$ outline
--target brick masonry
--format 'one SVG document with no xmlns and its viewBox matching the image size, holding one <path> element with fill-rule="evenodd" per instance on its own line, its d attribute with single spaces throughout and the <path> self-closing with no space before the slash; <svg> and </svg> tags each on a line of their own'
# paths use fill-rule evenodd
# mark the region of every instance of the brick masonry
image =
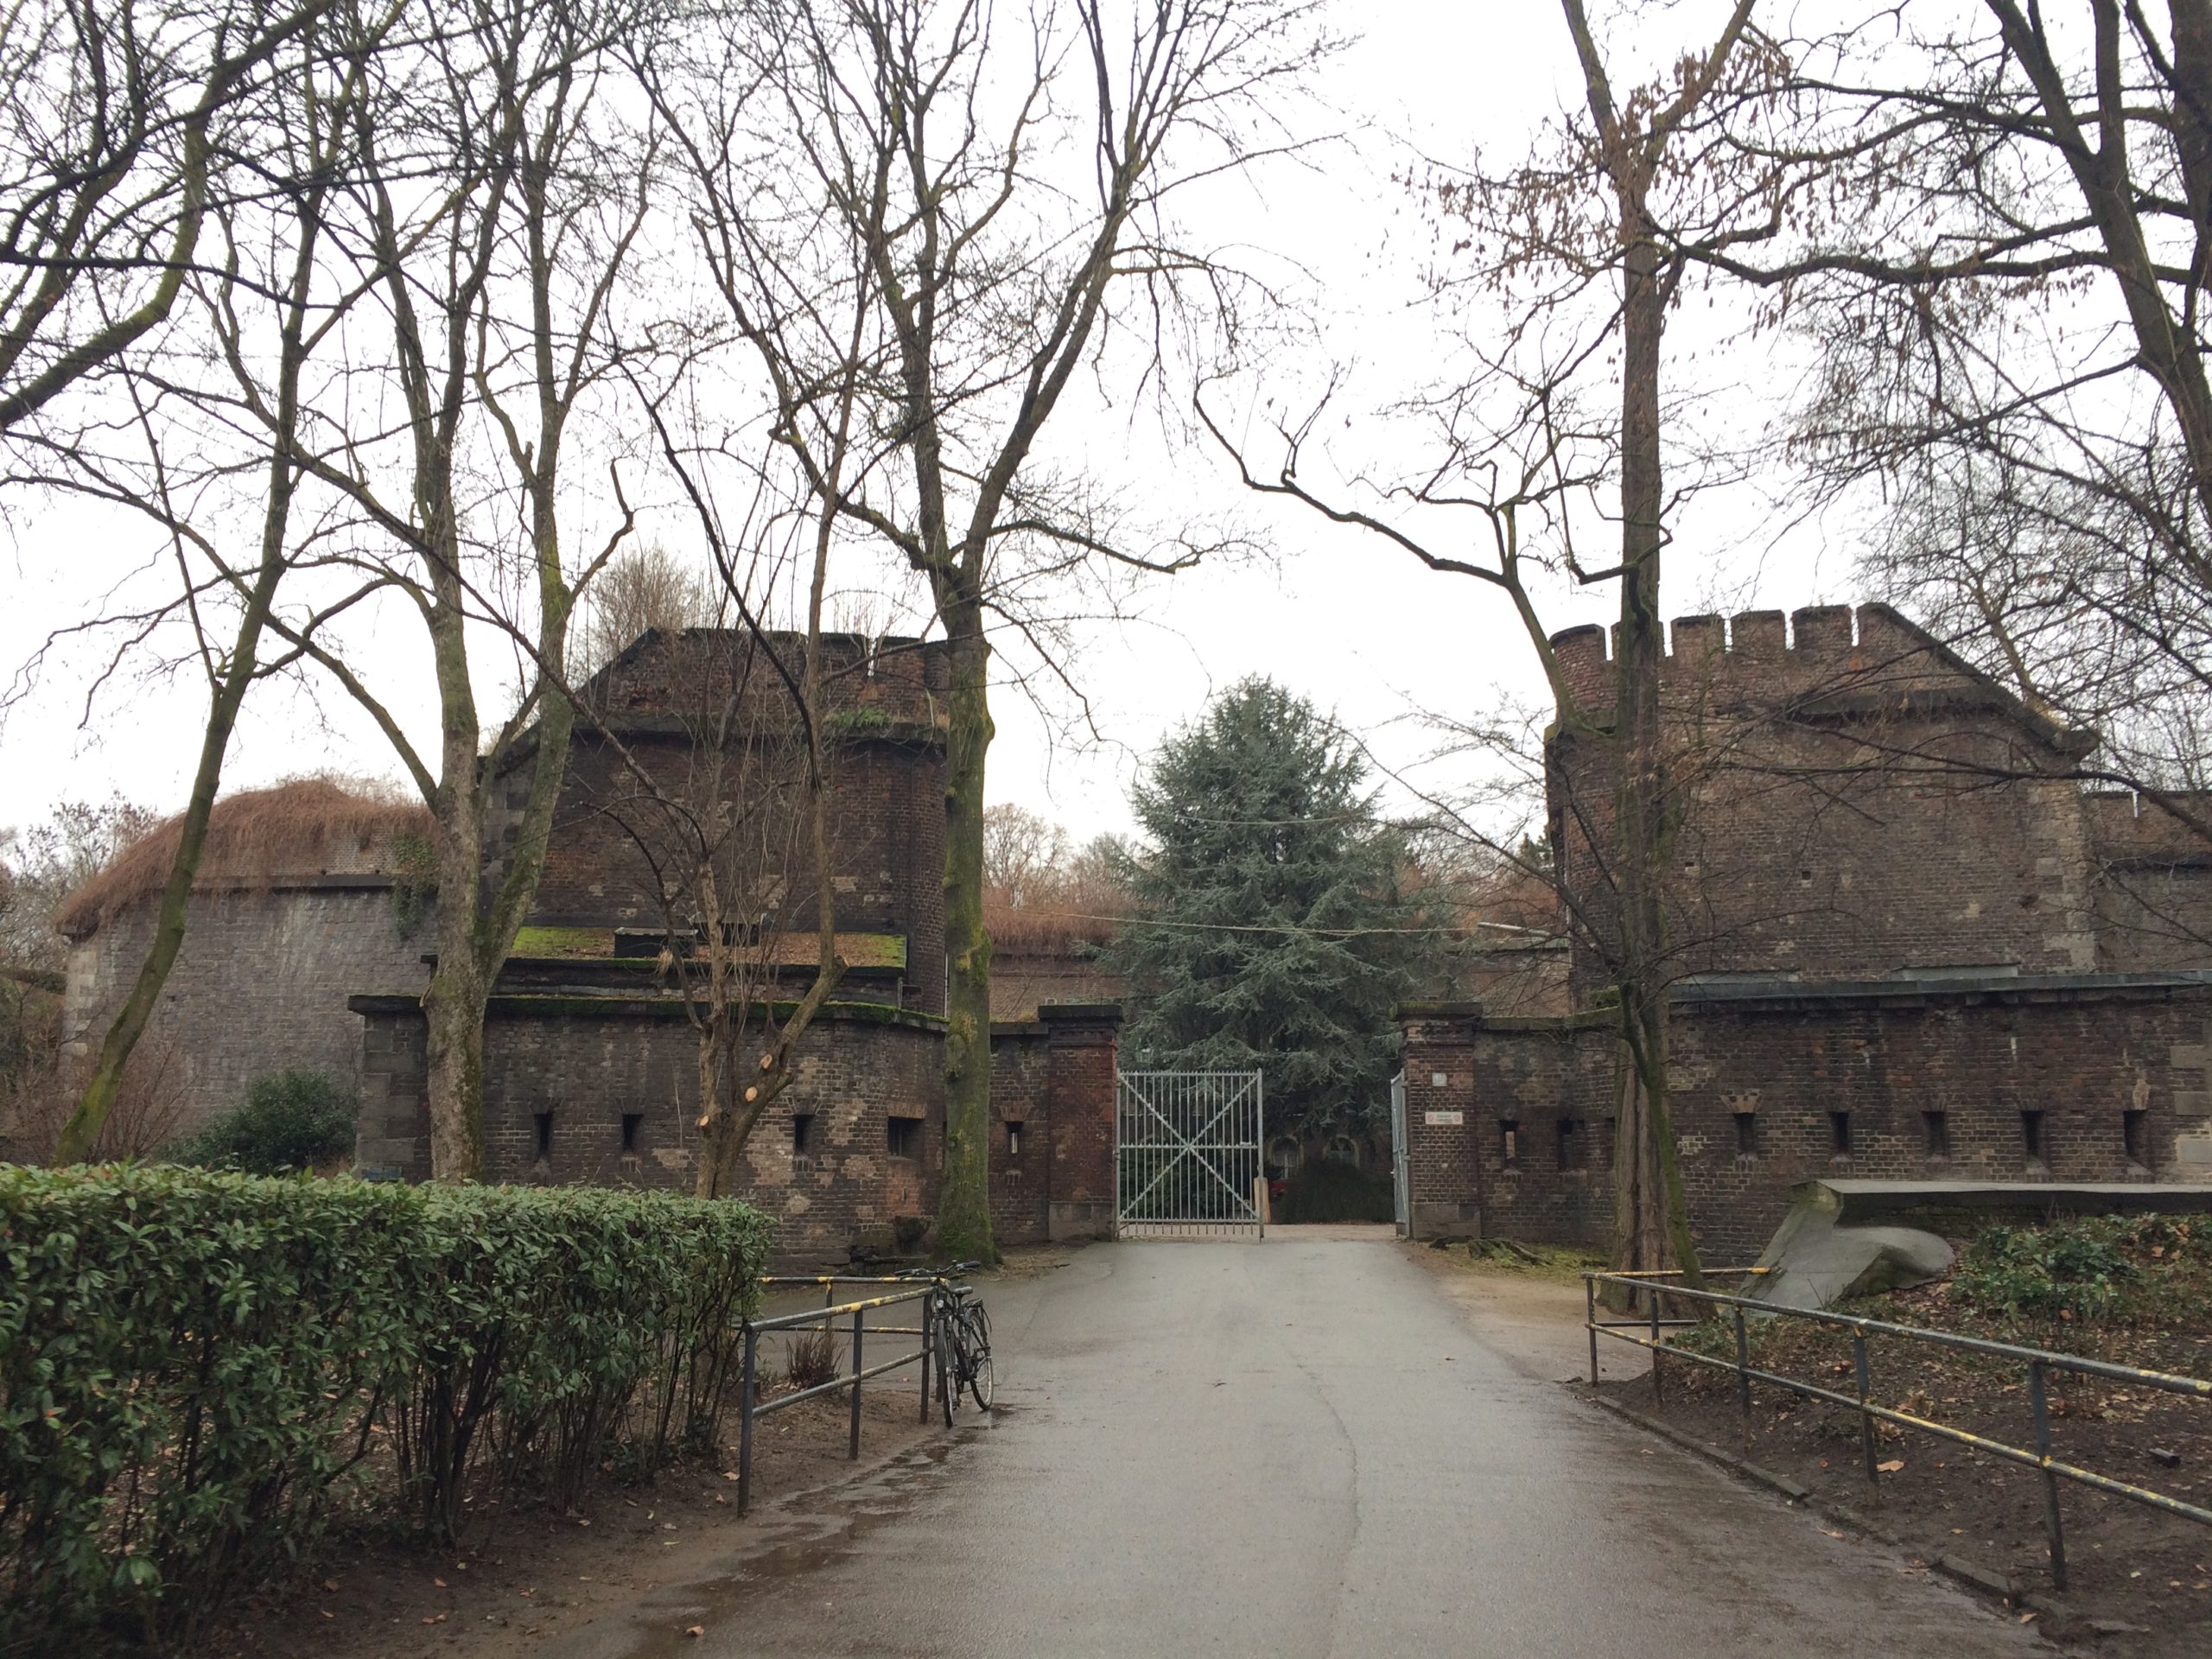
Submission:
<svg viewBox="0 0 2212 1659">
<path fill-rule="evenodd" d="M 1726 634 L 1720 618 L 1685 618 L 1675 624 L 1662 696 L 1680 826 L 1674 838 L 1668 906 L 1680 974 L 1763 972 L 1852 978 L 1898 970 L 2009 966 L 2024 972 L 2086 972 L 2099 969 L 2098 868 L 2084 793 L 2068 774 L 2094 740 L 2056 727 L 1973 671 L 1887 607 L 1815 608 L 1796 613 L 1794 643 L 1783 647 L 1780 613 L 1747 613 Z M 1566 733 L 1553 741 L 1549 796 L 1554 846 L 1563 849 L 1565 883 L 1592 925 L 1579 932 L 1573 978 L 1578 1007 L 1605 983 L 1614 779 L 1611 744 Z M 1563 634 L 1557 645 L 1568 679 L 1592 709 L 1610 709 L 1611 665 L 1598 629 Z"/>
<path fill-rule="evenodd" d="M 874 1004 L 830 1004 L 800 1048 L 791 1086 L 764 1114 L 746 1147 L 747 1179 L 736 1195 L 779 1219 L 778 1255 L 788 1261 L 843 1260 L 856 1247 L 892 1249 L 918 1239 L 937 1211 L 944 1173 L 944 1092 L 940 1020 Z M 486 1179 L 519 1184 L 593 1183 L 688 1191 L 694 1178 L 698 1108 L 696 1034 L 676 1002 L 660 996 L 571 998 L 517 995 L 495 997 L 486 1032 Z M 1094 1236 L 1101 1198 L 1109 1199 L 1116 1009 L 1046 1009 L 1036 1023 L 994 1031 L 991 1174 L 995 1234 L 1004 1243 Z M 420 1180 L 429 1174 L 423 1020 L 413 999 L 361 995 L 364 1108 L 359 1160 L 365 1170 Z M 1102 1134 L 1107 1148 L 1103 1176 L 1096 1166 Z"/>
<path fill-rule="evenodd" d="M 753 843 L 800 848 L 789 869 L 771 872 L 785 924 L 811 929 L 815 903 L 790 807 L 796 732 L 786 692 L 766 651 L 727 630 L 644 634 L 579 694 L 594 715 L 575 734 L 529 925 L 602 942 L 509 962 L 486 1017 L 485 1071 L 487 1179 L 520 1183 L 585 1182 L 689 1189 L 696 1148 L 696 1038 L 681 1005 L 656 984 L 653 938 L 670 919 L 646 846 L 666 802 L 747 823 Z M 795 1080 L 753 1133 L 743 1195 L 779 1217 L 786 1259 L 840 1259 L 856 1246 L 892 1247 L 926 1226 L 938 1208 L 944 1160 L 943 810 L 945 673 L 940 645 L 841 634 L 824 640 L 836 912 L 840 931 L 903 938 L 905 967 L 857 963 L 797 1055 Z M 183 1059 L 187 1128 L 233 1103 L 252 1078 L 288 1065 L 310 1065 L 361 1091 L 358 1160 L 364 1170 L 417 1179 L 429 1175 L 421 994 L 433 934 L 426 918 L 403 938 L 390 876 L 317 874 L 250 892 L 195 893 L 185 945 L 149 1034 Z M 1023 1020 L 994 1028 L 991 1199 L 998 1236 L 1012 1243 L 1110 1231 L 1116 1007 L 1103 1004 L 1094 980 L 1021 981 Z M 79 944 L 72 960 L 65 1033 L 81 1047 L 127 988 L 150 939 L 152 904 L 143 903 Z M 528 735 L 508 759 L 486 850 L 492 878 L 512 853 L 532 759 Z M 625 928 L 648 935 L 643 956 L 606 955 Z M 795 669 L 798 640 L 782 636 L 771 645 Z"/>
<path fill-rule="evenodd" d="M 260 890 L 196 891 L 188 900 L 187 934 L 141 1046 L 148 1053 L 166 1057 L 179 1090 L 176 1132 L 188 1132 L 237 1104 L 255 1078 L 290 1067 L 322 1071 L 350 1091 L 360 1084 L 361 1025 L 346 1009 L 346 996 L 366 987 L 397 990 L 427 982 L 428 918 L 404 932 L 388 877 L 334 875 Z M 64 1009 L 65 1062 L 87 1065 L 151 946 L 157 899 L 140 899 L 70 950 Z"/>
<path fill-rule="evenodd" d="M 741 635 L 697 629 L 671 636 L 649 632 L 600 674 L 582 695 L 606 730 L 578 723 L 530 925 L 659 929 L 665 919 L 655 857 L 684 886 L 684 861 L 653 794 L 709 814 L 733 801 L 794 800 L 799 739 L 780 682 L 760 657 L 746 658 Z M 831 636 L 824 643 L 834 901 L 840 930 L 893 932 L 906 938 L 908 969 L 894 995 L 917 1011 L 942 1014 L 944 1005 L 942 647 L 912 640 Z M 733 831 L 717 874 L 723 883 L 766 882 L 782 926 L 810 930 L 817 902 L 805 842 L 786 812 L 768 806 L 755 824 Z M 509 850 L 530 784 L 527 746 L 508 761 L 499 852 Z M 639 787 L 632 766 L 653 779 L 652 792 Z M 779 649 L 795 654 L 798 642 L 781 638 Z"/>
<path fill-rule="evenodd" d="M 2212 1173 L 2212 859 L 2191 830 L 2133 796 L 2084 791 L 2072 777 L 2095 737 L 2054 726 L 1886 606 L 1679 619 L 1664 671 L 1662 702 L 1677 792 L 1669 886 L 1673 1117 L 1694 1231 L 1707 1261 L 1750 1259 L 1779 1224 L 1793 1185 L 1819 1176 L 2018 1182 L 2202 1180 Z M 1617 1036 L 1599 995 L 1609 982 L 1607 864 L 1616 785 L 1610 744 L 1562 721 L 1548 748 L 1550 828 L 1575 929 L 1566 1015 L 1516 1019 L 1495 1002 L 1405 1010 L 1408 1149 L 1414 1230 L 1599 1243 L 1610 1235 Z M 1610 711 L 1613 667 L 1604 632 L 1585 627 L 1554 641 L 1577 702 L 1601 722 Z"/>
<path fill-rule="evenodd" d="M 1782 1219 L 1793 1185 L 1823 1177 L 1980 1181 L 2139 1181 L 2212 1179 L 2212 985 L 2149 976 L 1814 986 L 1756 995 L 1678 995 L 1671 1019 L 1673 1112 L 1694 1231 L 1708 1262 L 1753 1260 Z M 1410 1012 L 1406 1026 L 1408 1152 L 1416 1232 L 1427 1236 L 1490 1233 L 1526 1240 L 1601 1244 L 1609 1237 L 1616 1034 L 1604 1014 L 1508 1020 L 1464 1007 Z M 1457 1111 L 1459 1124 L 1431 1121 Z"/>
</svg>

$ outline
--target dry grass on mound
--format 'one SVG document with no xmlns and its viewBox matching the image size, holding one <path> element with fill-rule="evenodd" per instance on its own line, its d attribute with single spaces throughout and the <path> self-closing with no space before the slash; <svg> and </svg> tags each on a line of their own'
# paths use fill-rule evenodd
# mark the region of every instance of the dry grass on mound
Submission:
<svg viewBox="0 0 2212 1659">
<path fill-rule="evenodd" d="M 427 809 L 392 788 L 325 775 L 291 779 L 264 789 L 240 791 L 218 800 L 213 810 L 195 886 L 235 887 L 327 872 L 391 872 L 396 841 L 404 835 L 427 838 L 432 827 Z M 66 936 L 79 939 L 99 930 L 130 904 L 162 890 L 182 835 L 182 816 L 167 819 L 124 849 L 59 907 L 54 925 Z"/>
<path fill-rule="evenodd" d="M 1030 956 L 1086 956 L 1090 947 L 1110 944 L 1122 925 L 1105 918 L 1126 915 L 1130 906 L 1128 893 L 1087 889 L 1020 905 L 1009 905 L 1002 888 L 985 887 L 982 895 L 982 924 L 991 936 L 991 947 L 1004 951 L 1023 951 Z"/>
</svg>

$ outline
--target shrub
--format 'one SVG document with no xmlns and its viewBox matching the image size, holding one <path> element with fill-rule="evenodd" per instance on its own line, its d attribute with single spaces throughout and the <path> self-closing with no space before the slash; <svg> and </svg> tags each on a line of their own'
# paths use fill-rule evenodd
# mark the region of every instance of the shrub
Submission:
<svg viewBox="0 0 2212 1659">
<path fill-rule="evenodd" d="M 813 1330 L 791 1342 L 784 1379 L 788 1387 L 798 1391 L 832 1382 L 842 1374 L 842 1353 L 832 1332 L 825 1327 Z"/>
<path fill-rule="evenodd" d="M 582 1188 L 528 1190 L 282 1180 L 173 1166 L 0 1169 L 0 1651 L 57 1649 L 104 1625 L 161 1642 L 188 1634 L 238 1582 L 309 1546 L 343 1491 L 449 1535 L 462 1519 L 464 1490 L 487 1500 L 534 1473 L 558 1497 L 610 1458 L 650 1467 L 687 1436 L 711 1436 L 728 1393 L 734 1321 L 756 1299 L 770 1224 L 745 1205 Z"/>
<path fill-rule="evenodd" d="M 317 1168 L 352 1152 L 359 1103 L 327 1076 L 313 1071 L 289 1070 L 258 1078 L 250 1085 L 245 1101 L 173 1149 L 169 1156 L 175 1162 L 265 1175 Z"/>
<path fill-rule="evenodd" d="M 1362 1222 L 1388 1222 L 1395 1219 L 1394 1186 L 1388 1172 L 1370 1173 L 1340 1159 L 1308 1160 L 1288 1177 L 1282 1198 L 1274 1206 L 1274 1218 L 1281 1224 Z"/>
<path fill-rule="evenodd" d="M 2211 1229 L 2198 1219 L 2152 1215 L 2137 1217 L 2088 1217 L 2036 1227 L 1993 1226 L 1969 1244 L 1953 1274 L 1952 1294 L 1968 1305 L 2007 1317 L 2077 1320 L 2126 1319 L 2139 1313 L 2172 1320 L 2196 1300 L 2191 1273 L 2202 1268 Z"/>
</svg>

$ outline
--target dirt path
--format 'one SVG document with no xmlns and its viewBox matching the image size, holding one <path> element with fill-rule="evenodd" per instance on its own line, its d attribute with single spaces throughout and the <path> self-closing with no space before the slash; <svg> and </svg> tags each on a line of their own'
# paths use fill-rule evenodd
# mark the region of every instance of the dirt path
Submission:
<svg viewBox="0 0 2212 1659">
<path fill-rule="evenodd" d="M 1481 1332 L 1484 1340 L 1524 1375 L 1547 1381 L 1587 1380 L 1589 1363 L 1584 1293 L 1580 1279 L 1564 1268 L 1522 1268 L 1473 1261 L 1463 1248 L 1438 1249 L 1424 1245 L 1402 1246 L 1402 1250 L 1435 1279 L 1440 1289 Z M 1649 1366 L 1641 1350 L 1611 1343 L 1600 1344 L 1601 1377 L 1624 1379 L 1646 1375 Z"/>
</svg>

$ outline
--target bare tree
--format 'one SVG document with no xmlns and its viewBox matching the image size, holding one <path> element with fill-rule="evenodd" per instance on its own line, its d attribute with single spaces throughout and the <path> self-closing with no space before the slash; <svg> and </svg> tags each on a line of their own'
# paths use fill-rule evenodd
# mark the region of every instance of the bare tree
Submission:
<svg viewBox="0 0 2212 1659">
<path fill-rule="evenodd" d="M 1790 68 L 1779 101 L 1725 111 L 1709 130 L 1713 156 L 1749 161 L 1788 179 L 1759 237 L 1682 252 L 1765 291 L 1767 321 L 1788 324 L 1810 349 L 1812 368 L 1793 438 L 1821 501 L 1881 496 L 1868 562 L 1874 580 L 1938 620 L 1959 648 L 2044 709 L 2105 733 L 2107 747 L 2082 775 L 2138 788 L 2202 839 L 2212 826 L 2187 797 L 2206 776 L 2212 708 L 2212 393 L 2202 328 L 2212 231 L 2212 10 L 2201 0 L 2174 0 L 2162 14 L 2129 0 L 2050 7 L 2013 0 L 1961 0 L 1902 10 L 1820 7 L 1793 16 L 1793 35 L 1774 44 Z"/>
<path fill-rule="evenodd" d="M 183 362 L 211 356 L 224 381 L 213 390 L 158 362 L 83 365 L 81 384 L 110 413 L 67 431 L 20 430 L 10 481 L 77 495 L 145 516 L 168 544 L 180 582 L 167 597 L 137 615 L 111 620 L 142 643 L 165 623 L 181 620 L 190 641 L 188 660 L 207 685 L 209 703 L 197 766 L 146 960 L 107 1031 L 55 1151 L 66 1161 L 91 1154 L 184 938 L 186 912 L 232 733 L 250 687 L 297 661 L 297 648 L 264 659 L 261 642 L 300 550 L 294 519 L 302 469 L 287 449 L 299 430 L 308 361 L 359 296 L 325 278 L 329 205 L 371 61 L 391 19 L 376 16 L 358 34 L 351 13 L 323 8 L 270 41 L 257 57 L 267 73 L 228 104 L 217 162 L 258 179 L 252 200 L 223 197 L 194 205 L 195 243 L 214 237 L 218 253 L 183 283 L 192 301 L 178 327 L 205 351 L 175 353 Z M 238 401 L 224 365 L 267 404 L 245 443 L 234 443 Z M 233 502 L 251 517 L 253 563 L 232 562 Z M 269 364 L 265 385 L 245 365 Z"/>
<path fill-rule="evenodd" d="M 1575 921 L 1604 958 L 1618 1003 L 1622 1057 L 1615 1155 L 1615 1264 L 1630 1270 L 1678 1265 L 1694 1283 L 1699 1277 L 1669 1109 L 1667 988 L 1677 970 L 1669 942 L 1666 880 L 1681 799 L 1680 755 L 1662 706 L 1665 631 L 1659 580 L 1670 525 L 1690 489 L 1668 481 L 1669 456 L 1683 447 L 1661 378 L 1667 318 L 1694 264 L 1684 246 L 1725 249 L 1758 231 L 1777 188 L 1772 168 L 1712 168 L 1703 133 L 1717 108 L 1766 96 L 1775 68 L 1751 24 L 1754 0 L 1732 0 L 1707 43 L 1681 54 L 1667 73 L 1623 91 L 1604 48 L 1646 9 L 1630 3 L 1595 28 L 1581 0 L 1561 0 L 1561 14 L 1581 72 L 1585 109 L 1565 117 L 1531 159 L 1503 174 L 1448 171 L 1433 189 L 1459 253 L 1472 250 L 1471 270 L 1445 270 L 1444 291 L 1470 287 L 1508 302 L 1500 339 L 1477 342 L 1472 379 L 1421 402 L 1440 427 L 1440 451 L 1425 473 L 1371 512 L 1333 504 L 1300 481 L 1299 461 L 1315 420 L 1281 431 L 1285 454 L 1270 475 L 1257 474 L 1211 416 L 1206 423 L 1254 489 L 1292 498 L 1333 519 L 1383 537 L 1436 571 L 1475 578 L 1510 603 L 1544 671 L 1559 715 L 1555 743 L 1598 747 L 1609 797 L 1577 801 L 1571 829 L 1595 862 L 1594 881 L 1577 894 L 1561 873 L 1545 873 L 1575 903 Z M 1562 575 L 1579 586 L 1613 582 L 1620 600 L 1611 683 L 1600 696 L 1574 683 L 1554 648 L 1543 614 L 1545 585 Z M 1573 526 L 1604 484 L 1618 490 L 1618 559 L 1594 569 L 1579 556 Z M 1484 530 L 1477 546 L 1449 550 L 1402 522 L 1405 508 L 1474 512 Z M 1594 407 L 1585 383 L 1609 376 L 1617 362 L 1616 414 Z"/>
<path fill-rule="evenodd" d="M 803 4 L 735 53 L 765 89 L 754 118 L 735 118 L 713 89 L 661 95 L 686 105 L 681 121 L 702 204 L 701 238 L 731 315 L 774 388 L 780 438 L 842 530 L 885 546 L 926 583 L 950 662 L 946 734 L 947 1154 L 940 1236 L 955 1254 L 991 1256 L 988 1198 L 989 943 L 983 919 L 983 810 L 994 625 L 1022 626 L 1008 602 L 1018 564 L 1057 570 L 1096 557 L 1160 569 L 1187 563 L 1186 549 L 1154 557 L 1122 543 L 1084 480 L 1056 478 L 1035 460 L 1039 441 L 1080 365 L 1097 350 L 1125 284 L 1138 305 L 1158 302 L 1212 263 L 1172 240 L 1166 200 L 1180 182 L 1248 162 L 1255 146 L 1246 123 L 1315 58 L 1311 7 L 1299 0 L 1182 0 L 1119 16 L 1086 0 L 1071 13 L 1006 17 L 966 0 L 865 0 L 837 10 Z M 838 395 L 856 386 L 860 416 L 849 426 Z M 763 154 L 787 160 L 788 175 L 756 165 Z M 1062 127 L 1064 99 L 1082 118 Z"/>
<path fill-rule="evenodd" d="M 1065 830 L 1016 804 L 1002 804 L 988 808 L 983 814 L 983 885 L 988 896 L 1007 909 L 1019 909 L 1039 902 L 1064 885 L 1069 849 Z"/>
<path fill-rule="evenodd" d="M 78 0 L 39 0 L 0 19 L 0 432 L 16 426 L 88 374 L 116 360 L 168 318 L 195 260 L 204 225 L 226 171 L 221 125 L 267 75 L 281 51 L 337 10 L 338 0 L 315 0 L 273 9 L 215 0 L 100 7 Z"/>
<path fill-rule="evenodd" d="M 574 664 L 569 677 L 574 683 L 587 680 L 648 631 L 674 632 L 711 624 L 715 610 L 709 583 L 658 543 L 616 556 L 594 578 L 588 593 L 580 596 L 579 625 L 572 639 Z"/>
<path fill-rule="evenodd" d="M 347 158 L 350 258 L 382 302 L 382 337 L 359 345 L 351 403 L 323 406 L 291 451 L 309 475 L 343 494 L 372 530 L 351 557 L 365 586 L 397 595 L 424 625 L 439 715 L 435 744 L 421 744 L 405 730 L 397 695 L 351 660 L 340 638 L 273 625 L 359 702 L 389 741 L 434 817 L 435 964 L 425 995 L 433 1173 L 441 1180 L 472 1179 L 482 1170 L 482 1020 L 491 989 L 536 892 L 576 713 L 561 677 L 575 594 L 615 552 L 634 523 L 611 466 L 612 510 L 596 512 L 569 469 L 580 422 L 620 365 L 635 369 L 645 351 L 624 340 L 626 282 L 652 204 L 658 156 L 650 124 L 638 129 L 605 83 L 618 66 L 613 48 L 646 48 L 658 15 L 627 0 L 441 11 L 414 53 L 379 59 Z M 513 712 L 487 732 L 472 634 L 508 640 L 523 692 Z M 502 763 L 529 734 L 534 742 L 522 804 L 505 802 Z M 598 518 L 606 535 L 594 551 L 575 551 L 580 524 Z"/>
<path fill-rule="evenodd" d="M 785 1084 L 789 1066 L 740 1075 L 738 1046 L 750 1027 L 774 1035 L 792 1011 L 777 1007 L 792 969 L 806 967 L 804 949 L 791 950 L 796 919 L 802 947 L 812 945 L 818 898 L 809 875 L 817 799 L 809 787 L 805 721 L 780 670 L 796 671 L 808 647 L 804 636 L 739 628 L 696 628 L 658 640 L 654 671 L 677 718 L 673 737 L 628 730 L 619 716 L 594 710 L 587 690 L 577 698 L 600 741 L 579 734 L 586 753 L 602 745 L 611 755 L 574 779 L 583 809 L 615 824 L 630 842 L 662 925 L 661 975 L 677 993 L 696 1035 L 701 1154 L 694 1183 L 699 1197 L 725 1197 L 737 1183 L 739 1159 L 760 1113 Z"/>
<path fill-rule="evenodd" d="M 621 777 L 612 810 L 651 871 L 664 926 L 664 967 L 697 1034 L 702 1146 L 694 1188 L 700 1198 L 726 1197 L 736 1187 L 744 1149 L 764 1112 L 791 1084 L 798 1046 L 840 982 L 830 798 L 834 762 L 828 728 L 833 680 L 868 671 L 866 660 L 829 666 L 823 630 L 836 509 L 799 483 L 797 512 L 777 499 L 778 469 L 724 442 L 682 442 L 668 412 L 677 388 L 645 404 L 664 459 L 689 500 L 712 563 L 711 578 L 691 585 L 672 567 L 640 587 L 688 593 L 703 607 L 711 594 L 714 629 L 683 634 L 677 657 L 689 669 L 673 690 L 687 706 L 681 755 L 659 767 L 623 741 L 607 712 L 588 694 L 575 698 L 582 716 L 620 753 Z M 767 621 L 787 574 L 796 566 L 806 578 L 801 630 L 775 629 Z M 858 369 L 849 361 L 839 397 L 845 410 L 829 450 L 832 475 L 843 476 Z M 803 567 L 784 551 L 783 538 L 802 531 L 811 546 Z M 737 1048 L 750 1038 L 761 1050 L 750 1071 L 737 1065 Z M 740 487 L 719 491 L 717 474 L 735 460 Z M 803 970 L 810 982 L 796 1001 L 779 995 Z M 813 937 L 802 944 L 798 928 L 810 905 Z M 743 518 L 732 523 L 729 500 L 747 502 Z"/>
</svg>

